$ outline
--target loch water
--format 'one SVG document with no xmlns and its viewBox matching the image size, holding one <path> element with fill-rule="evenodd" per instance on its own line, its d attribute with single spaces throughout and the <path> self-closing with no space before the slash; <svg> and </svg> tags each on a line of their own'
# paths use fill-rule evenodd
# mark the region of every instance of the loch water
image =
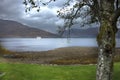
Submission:
<svg viewBox="0 0 120 80">
<path fill-rule="evenodd" d="M 86 47 L 97 47 L 97 43 L 95 38 L 68 38 L 70 39 L 64 38 L 0 38 L 1 43 L 3 47 L 9 50 L 14 51 L 22 52 L 23 51 L 43 51 L 52 50 L 57 48 L 66 47 L 71 47 L 75 46 Z M 117 47 L 120 47 L 120 39 L 115 40 L 117 41 Z"/>
</svg>

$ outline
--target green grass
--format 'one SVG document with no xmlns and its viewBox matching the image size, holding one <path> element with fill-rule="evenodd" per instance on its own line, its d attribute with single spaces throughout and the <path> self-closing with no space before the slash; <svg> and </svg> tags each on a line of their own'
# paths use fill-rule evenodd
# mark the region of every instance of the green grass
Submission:
<svg viewBox="0 0 120 80">
<path fill-rule="evenodd" d="M 14 63 L 16 64 L 10 63 L 0 63 L 0 71 L 5 73 L 5 75 L 0 78 L 0 80 L 95 80 L 96 68 L 96 66 L 94 65 L 84 65 L 68 66 L 56 66 L 42 65 L 32 64 L 28 64 Z M 114 75 L 114 79 L 112 80 L 120 80 L 120 75 L 119 77 L 120 71 L 120 63 L 116 63 L 115 66 L 114 72 L 115 71 Z"/>
</svg>

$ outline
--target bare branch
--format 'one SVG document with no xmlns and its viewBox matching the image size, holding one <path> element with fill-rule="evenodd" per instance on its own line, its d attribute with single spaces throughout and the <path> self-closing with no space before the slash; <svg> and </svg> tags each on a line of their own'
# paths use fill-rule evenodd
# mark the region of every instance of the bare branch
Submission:
<svg viewBox="0 0 120 80">
<path fill-rule="evenodd" d="M 117 31 L 118 30 L 116 25 L 117 23 L 117 21 L 120 16 L 120 8 L 118 8 L 115 12 L 112 19 L 112 20 L 113 29 L 116 33 Z"/>
<path fill-rule="evenodd" d="M 48 0 L 46 3 L 45 0 L 24 0 L 23 3 L 25 6 L 25 12 L 27 12 L 34 8 L 37 8 L 38 13 L 40 10 L 40 6 L 45 5 L 43 6 L 47 5 L 52 2 L 55 2 L 57 0 Z"/>
</svg>

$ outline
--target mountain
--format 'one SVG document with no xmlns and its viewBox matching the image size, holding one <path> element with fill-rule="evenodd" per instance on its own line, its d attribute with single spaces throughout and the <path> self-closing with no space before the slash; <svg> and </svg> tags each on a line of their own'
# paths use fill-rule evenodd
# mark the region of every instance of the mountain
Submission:
<svg viewBox="0 0 120 80">
<path fill-rule="evenodd" d="M 9 37 L 15 37 L 26 38 L 31 37 L 29 38 L 34 38 L 38 36 L 45 38 L 56 38 L 60 37 L 59 35 L 55 34 L 42 30 L 36 28 L 32 28 L 28 26 L 22 24 L 18 22 L 9 20 L 4 20 L 0 19 L 0 38 Z M 92 28 L 82 29 L 76 29 L 74 28 L 70 29 L 70 37 L 73 38 L 95 38 L 97 36 L 99 28 L 98 30 L 98 27 L 90 27 Z M 62 36 L 63 38 L 67 38 L 65 37 L 69 36 L 69 30 L 65 30 L 64 34 Z M 119 28 L 117 35 L 118 38 L 120 38 L 120 30 Z"/>
<path fill-rule="evenodd" d="M 52 33 L 42 30 L 36 28 L 32 28 L 22 24 L 15 21 L 8 20 L 4 20 L 0 19 L 0 38 L 1 38 L 5 37 L 3 38 L 8 37 L 20 37 L 24 38 L 22 37 L 26 38 L 31 37 L 29 38 L 33 37 L 37 37 L 38 36 L 46 38 L 52 38 L 50 37 L 55 38 L 60 36 L 57 35 Z"/>
<path fill-rule="evenodd" d="M 94 28 L 80 29 L 75 29 L 75 28 L 68 30 L 65 30 L 64 35 L 63 33 L 62 37 L 66 37 L 69 36 L 69 32 L 70 30 L 70 37 L 73 38 L 96 38 L 96 37 L 98 34 L 99 28 L 98 27 L 94 27 Z M 120 38 L 120 29 L 119 29 L 116 36 L 118 37 L 116 38 Z"/>
<path fill-rule="evenodd" d="M 62 37 L 66 37 L 69 36 L 69 30 L 70 32 L 70 37 L 75 38 L 80 38 L 78 37 L 83 38 L 95 38 L 97 36 L 98 32 L 98 28 L 92 28 L 82 29 L 78 29 L 72 28 L 74 29 L 66 30 L 65 29 L 64 35 L 63 33 Z"/>
</svg>

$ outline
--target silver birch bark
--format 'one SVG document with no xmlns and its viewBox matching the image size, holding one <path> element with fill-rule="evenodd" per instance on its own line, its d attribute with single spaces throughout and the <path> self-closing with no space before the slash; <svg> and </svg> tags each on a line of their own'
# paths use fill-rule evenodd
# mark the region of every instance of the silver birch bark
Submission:
<svg viewBox="0 0 120 80">
<path fill-rule="evenodd" d="M 115 48 L 115 36 L 116 32 L 113 25 L 112 24 L 112 19 L 114 11 L 114 0 L 99 0 L 101 1 L 100 4 L 101 4 L 100 7 L 100 12 L 99 10 L 100 18 L 101 18 L 100 21 L 100 29 L 99 33 L 97 37 L 98 47 L 99 47 L 98 60 L 97 67 L 96 80 L 112 80 L 113 66 L 113 60 Z"/>
</svg>

